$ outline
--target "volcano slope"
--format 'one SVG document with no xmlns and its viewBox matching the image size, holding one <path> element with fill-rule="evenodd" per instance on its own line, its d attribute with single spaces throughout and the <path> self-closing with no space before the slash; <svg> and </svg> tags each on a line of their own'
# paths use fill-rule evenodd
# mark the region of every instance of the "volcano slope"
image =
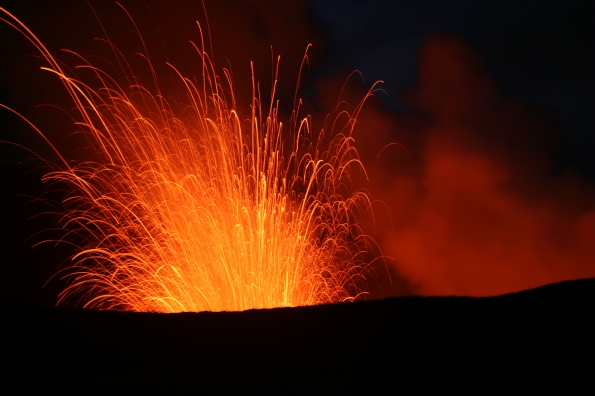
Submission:
<svg viewBox="0 0 595 396">
<path fill-rule="evenodd" d="M 586 391 L 592 374 L 595 301 L 595 278 L 558 283 L 518 293 L 486 298 L 448 297 L 407 297 L 331 305 L 236 312 L 160 314 L 80 310 L 40 307 L 12 303 L 4 305 L 2 317 L 3 360 L 2 387 L 25 390 L 29 387 L 86 392 L 98 389 L 163 392 L 188 391 L 195 393 L 368 394 L 382 390 L 410 393 L 429 391 L 471 391 L 475 393 L 548 390 L 556 389 L 568 394 Z"/>
</svg>

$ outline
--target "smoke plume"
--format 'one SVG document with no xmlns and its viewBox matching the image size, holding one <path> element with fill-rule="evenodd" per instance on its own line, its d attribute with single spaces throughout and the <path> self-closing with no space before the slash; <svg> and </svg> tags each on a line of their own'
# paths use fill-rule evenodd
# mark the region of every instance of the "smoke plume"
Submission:
<svg viewBox="0 0 595 396">
<path fill-rule="evenodd" d="M 546 109 L 503 96 L 485 71 L 479 56 L 460 39 L 443 35 L 433 35 L 420 50 L 418 86 L 405 93 L 403 99 L 411 110 L 399 115 L 384 115 L 372 105 L 359 119 L 359 140 L 364 142 L 372 195 L 387 206 L 377 209 L 377 220 L 391 216 L 393 222 L 377 221 L 379 242 L 393 271 L 406 280 L 414 292 L 425 295 L 459 295 L 486 296 L 516 291 L 564 280 L 595 276 L 595 192 L 592 185 L 576 176 L 570 170 L 554 177 L 553 167 L 561 146 L 555 119 Z M 377 159 L 369 155 L 379 150 L 390 140 L 401 143 L 409 150 L 415 170 L 400 147 L 386 147 Z M 384 282 L 384 294 L 391 288 Z"/>
</svg>

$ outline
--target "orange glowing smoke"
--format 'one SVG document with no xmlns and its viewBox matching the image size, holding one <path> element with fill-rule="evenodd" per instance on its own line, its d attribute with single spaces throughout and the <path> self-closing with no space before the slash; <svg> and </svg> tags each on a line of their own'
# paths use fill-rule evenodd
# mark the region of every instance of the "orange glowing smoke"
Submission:
<svg viewBox="0 0 595 396">
<path fill-rule="evenodd" d="M 225 72 L 225 87 L 201 46 L 195 46 L 202 63 L 200 84 L 174 70 L 185 87 L 186 100 L 183 104 L 170 99 L 159 87 L 159 78 L 153 74 L 154 92 L 131 76 L 125 86 L 80 56 L 79 70 L 91 72 L 101 88 L 95 89 L 62 67 L 30 30 L 10 13 L 0 8 L 9 17 L 3 20 L 17 29 L 32 42 L 50 65 L 44 69 L 58 75 L 76 106 L 76 119 L 97 155 L 85 162 L 68 161 L 60 156 L 62 165 L 44 177 L 71 186 L 71 193 L 64 202 L 63 227 L 86 240 L 62 275 L 69 279 L 69 285 L 60 295 L 59 304 L 72 299 L 86 308 L 161 312 L 238 310 L 318 304 L 352 300 L 363 293 L 357 289 L 367 267 L 362 256 L 371 241 L 361 231 L 360 216 L 370 207 L 366 194 L 351 191 L 349 167 L 361 166 L 350 135 L 362 101 L 353 114 L 338 112 L 335 117 L 349 117 L 346 127 L 328 137 L 313 132 L 308 118 L 299 119 L 299 100 L 294 109 L 288 129 L 280 120 L 272 89 L 270 107 L 262 108 L 258 86 L 253 82 L 253 97 L 248 121 L 236 109 L 231 78 Z M 123 57 L 118 59 L 127 75 L 132 75 Z"/>
</svg>

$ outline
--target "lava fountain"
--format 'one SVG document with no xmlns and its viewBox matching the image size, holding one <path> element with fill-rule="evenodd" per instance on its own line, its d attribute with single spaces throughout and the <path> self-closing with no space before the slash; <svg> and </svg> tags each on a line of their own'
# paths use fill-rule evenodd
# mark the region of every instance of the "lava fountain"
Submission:
<svg viewBox="0 0 595 396">
<path fill-rule="evenodd" d="M 286 307 L 351 301 L 366 293 L 360 288 L 368 267 L 363 255 L 373 244 L 362 228 L 362 216 L 371 208 L 366 193 L 351 188 L 350 169 L 360 165 L 352 136 L 355 119 L 365 99 L 350 113 L 337 110 L 329 116 L 330 133 L 313 132 L 310 119 L 299 115 L 301 101 L 297 100 L 287 129 L 279 119 L 279 108 L 272 91 L 269 108 L 263 108 L 257 83 L 252 79 L 253 94 L 248 118 L 243 118 L 234 101 L 232 79 L 227 71 L 221 80 L 203 46 L 193 46 L 201 62 L 201 78 L 199 82 L 185 76 L 169 64 L 184 88 L 185 101 L 172 100 L 159 87 L 159 78 L 153 73 L 152 89 L 142 84 L 111 42 L 122 72 L 129 77 L 122 83 L 80 55 L 75 69 L 66 69 L 21 21 L 1 7 L 4 21 L 20 32 L 35 46 L 48 65 L 42 68 L 58 77 L 77 108 L 71 116 L 89 140 L 94 155 L 85 162 L 65 159 L 39 129 L 29 123 L 57 153 L 61 161 L 42 179 L 68 186 L 60 226 L 67 231 L 62 240 L 78 245 L 71 262 L 57 274 L 69 282 L 59 296 L 58 305 L 70 300 L 84 308 L 155 312 L 247 310 L 253 308 Z M 93 81 L 86 81 L 77 74 L 90 73 Z M 331 127 L 341 117 L 347 117 L 340 127 Z M 153 71 L 150 58 L 144 54 L 148 67 Z"/>
</svg>

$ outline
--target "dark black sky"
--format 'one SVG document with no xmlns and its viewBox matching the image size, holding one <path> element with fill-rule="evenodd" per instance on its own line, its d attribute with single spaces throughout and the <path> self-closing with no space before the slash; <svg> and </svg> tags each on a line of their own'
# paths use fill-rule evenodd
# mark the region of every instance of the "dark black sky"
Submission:
<svg viewBox="0 0 595 396">
<path fill-rule="evenodd" d="M 563 133 L 566 150 L 560 166 L 577 166 L 583 174 L 595 176 L 595 22 L 593 2 L 589 0 L 522 0 L 484 1 L 464 0 L 450 1 L 428 0 L 373 1 L 359 0 L 346 1 L 319 0 L 311 2 L 315 17 L 326 29 L 329 46 L 329 68 L 344 67 L 360 70 L 367 81 L 383 80 L 389 96 L 385 101 L 392 110 L 402 108 L 397 91 L 415 84 L 418 49 L 428 35 L 435 32 L 451 33 L 461 37 L 484 58 L 489 72 L 505 95 L 513 96 L 531 102 L 544 104 L 554 111 Z"/>
<path fill-rule="evenodd" d="M 530 102 L 543 104 L 553 111 L 563 133 L 565 150 L 558 167 L 573 166 L 586 176 L 595 177 L 595 137 L 594 26 L 593 2 L 588 0 L 524 0 L 484 1 L 460 0 L 456 1 L 410 0 L 391 1 L 377 0 L 318 0 L 309 2 L 310 19 L 301 21 L 315 26 L 315 32 L 323 43 L 325 58 L 321 68 L 331 74 L 339 70 L 360 70 L 367 84 L 381 79 L 388 94 L 383 101 L 390 109 L 403 110 L 398 91 L 415 85 L 419 49 L 430 33 L 439 32 L 450 33 L 461 37 L 485 59 L 487 69 L 503 93 Z M 53 30 L 51 38 L 40 29 L 41 38 L 59 48 L 77 43 L 88 43 L 91 38 L 99 36 L 100 31 L 87 4 L 59 1 L 22 3 L 17 1 L 3 0 L 0 5 L 12 10 L 35 30 L 36 25 Z M 33 53 L 29 46 L 12 36 L 4 44 L 5 63 L 17 55 Z M 202 8 L 198 2 L 179 1 L 175 7 L 196 14 L 184 16 L 190 21 L 202 18 Z M 13 89 L 16 77 L 0 79 L 0 93 Z M 176 22 L 157 14 L 158 23 L 165 25 Z M 216 12 L 212 12 L 214 25 L 221 22 Z M 103 18 L 110 14 L 102 13 L 101 3 L 96 6 Z M 180 28 L 186 21 L 181 19 L 173 30 Z M 166 33 L 171 26 L 159 26 Z M 218 7 L 207 2 L 207 9 Z M 14 54 L 19 45 L 23 53 Z M 115 18 L 113 6 L 109 12 Z M 24 58 L 17 56 L 18 63 Z M 255 8 L 260 11 L 267 7 Z"/>
</svg>

